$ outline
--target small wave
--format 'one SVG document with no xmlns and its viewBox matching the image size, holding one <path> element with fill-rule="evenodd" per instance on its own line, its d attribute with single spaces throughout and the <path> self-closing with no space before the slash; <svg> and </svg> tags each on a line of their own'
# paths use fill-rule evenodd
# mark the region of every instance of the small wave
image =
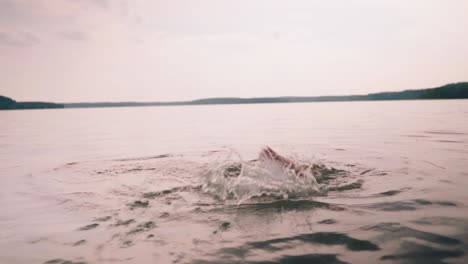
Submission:
<svg viewBox="0 0 468 264">
<path fill-rule="evenodd" d="M 408 241 L 403 241 L 400 246 L 396 254 L 382 256 L 380 259 L 383 260 L 388 260 L 399 261 L 403 263 L 447 263 L 442 260 L 448 258 L 456 258 L 464 255 L 466 253 L 460 249 L 453 249 L 437 248 L 430 246 L 421 244 L 416 242 Z"/>
<path fill-rule="evenodd" d="M 464 230 L 468 230 L 468 220 L 467 218 L 463 218 L 443 217 L 425 217 L 418 220 L 412 221 L 415 223 L 423 225 L 443 225 L 448 226 L 457 227 Z"/>
<path fill-rule="evenodd" d="M 411 189 L 412 188 L 407 187 L 399 189 L 391 190 L 390 190 L 378 193 L 371 195 L 371 197 L 381 197 L 394 196 L 399 194 L 405 191 L 407 191 Z"/>
<path fill-rule="evenodd" d="M 343 211 L 347 209 L 341 205 L 309 200 L 281 200 L 269 202 L 260 202 L 257 200 L 255 200 L 250 203 L 246 203 L 238 205 L 225 205 L 220 207 L 216 207 L 210 210 L 210 212 L 220 212 L 229 214 L 234 213 L 244 215 L 264 214 L 266 213 L 296 211 L 305 211 L 317 209 L 323 209 L 333 211 Z"/>
<path fill-rule="evenodd" d="M 375 225 L 364 227 L 361 229 L 366 230 L 380 231 L 384 234 L 379 235 L 376 239 L 381 242 L 385 242 L 395 240 L 400 240 L 404 238 L 416 238 L 422 241 L 426 241 L 438 244 L 447 245 L 458 245 L 462 243 L 460 240 L 446 236 L 428 232 L 422 231 L 412 228 L 404 226 L 398 223 L 389 222 L 387 223 L 380 223 Z"/>
<path fill-rule="evenodd" d="M 433 142 L 448 143 L 455 143 L 460 144 L 461 142 L 461 144 L 465 143 L 464 141 L 452 140 L 433 140 Z"/>
<path fill-rule="evenodd" d="M 374 203 L 362 206 L 362 207 L 380 211 L 413 211 L 418 209 L 423 206 L 447 206 L 454 207 L 458 205 L 450 201 L 431 201 L 423 199 L 414 199 L 412 200 L 408 200 L 388 202 Z"/>
<path fill-rule="evenodd" d="M 253 264 L 262 263 L 346 263 L 337 259 L 336 255 L 330 254 L 326 254 L 290 255 L 283 255 L 278 259 L 258 262 L 254 261 L 246 261 L 247 257 L 252 255 L 253 252 L 261 251 L 272 252 L 280 252 L 289 250 L 294 247 L 295 242 L 315 245 L 342 246 L 351 251 L 379 251 L 380 247 L 370 241 L 357 239 L 342 233 L 332 232 L 316 232 L 287 237 L 283 237 L 260 241 L 250 242 L 235 248 L 229 247 L 223 248 L 216 254 L 220 257 L 215 260 L 197 260 L 193 263 L 203 264 L 220 263 L 249 263 Z M 224 262 L 227 258 L 229 262 Z"/>
<path fill-rule="evenodd" d="M 152 156 L 142 157 L 130 158 L 120 159 L 115 160 L 117 161 L 141 161 L 157 159 L 172 157 L 172 155 L 170 154 L 162 154 L 160 155 Z"/>
<path fill-rule="evenodd" d="M 345 262 L 338 259 L 339 254 L 307 254 L 303 255 L 285 255 L 271 261 L 245 261 L 244 259 L 236 261 L 234 261 L 231 259 L 224 260 L 220 259 L 212 260 L 214 261 L 208 260 L 196 260 L 192 263 L 197 264 L 262 264 L 271 263 L 280 264 L 303 263 L 328 264 L 346 264 L 349 262 Z"/>
<path fill-rule="evenodd" d="M 403 241 L 394 254 L 385 255 L 380 258 L 382 260 L 398 260 L 411 263 L 446 263 L 441 261 L 446 258 L 455 258 L 464 255 L 463 242 L 456 238 L 425 231 L 418 230 L 413 228 L 404 226 L 399 223 L 390 223 L 381 223 L 371 226 L 363 227 L 362 230 L 371 230 L 381 232 L 383 232 L 374 239 L 380 244 L 393 241 Z"/>
<path fill-rule="evenodd" d="M 436 130 L 432 131 L 424 131 L 422 132 L 428 134 L 432 134 L 449 135 L 467 135 L 467 133 L 453 131 L 441 130 Z"/>
<path fill-rule="evenodd" d="M 431 136 L 421 135 L 400 135 L 404 137 L 419 138 L 427 138 Z"/>
</svg>

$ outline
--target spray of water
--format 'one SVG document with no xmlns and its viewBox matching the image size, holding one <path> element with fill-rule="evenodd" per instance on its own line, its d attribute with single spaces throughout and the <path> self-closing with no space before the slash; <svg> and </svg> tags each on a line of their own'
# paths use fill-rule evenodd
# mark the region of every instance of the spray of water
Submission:
<svg viewBox="0 0 468 264">
<path fill-rule="evenodd" d="M 239 154 L 232 150 L 225 158 L 220 159 L 213 163 L 205 170 L 201 174 L 202 190 L 212 195 L 221 200 L 235 200 L 239 203 L 257 197 L 268 197 L 280 199 L 300 198 L 318 195 L 323 195 L 326 191 L 325 186 L 319 184 L 313 175 L 306 177 L 297 175 L 295 171 L 281 166 L 274 162 L 264 161 L 243 161 Z"/>
</svg>

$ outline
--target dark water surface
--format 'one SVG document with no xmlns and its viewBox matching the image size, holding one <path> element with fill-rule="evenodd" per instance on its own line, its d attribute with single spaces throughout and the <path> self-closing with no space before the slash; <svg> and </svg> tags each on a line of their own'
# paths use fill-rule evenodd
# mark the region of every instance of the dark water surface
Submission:
<svg viewBox="0 0 468 264">
<path fill-rule="evenodd" d="M 0 111 L 0 263 L 321 263 L 468 263 L 468 101 L 464 100 L 441 101 L 359 102 L 290 104 L 195 106 L 17 111 Z M 319 184 L 269 172 L 252 162 L 263 145 L 269 145 L 280 153 L 299 162 L 319 165 L 325 177 Z M 225 177 L 226 169 L 233 165 L 242 167 L 239 177 Z"/>
</svg>

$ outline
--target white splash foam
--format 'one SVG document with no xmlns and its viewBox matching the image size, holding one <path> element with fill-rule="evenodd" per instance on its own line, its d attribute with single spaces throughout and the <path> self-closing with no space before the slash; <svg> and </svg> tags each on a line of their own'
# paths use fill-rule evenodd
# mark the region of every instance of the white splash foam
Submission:
<svg viewBox="0 0 468 264">
<path fill-rule="evenodd" d="M 326 188 L 317 182 L 313 176 L 309 177 L 300 177 L 292 170 L 286 169 L 273 162 L 261 162 L 255 161 L 247 162 L 243 161 L 239 155 L 234 159 L 232 151 L 228 157 L 221 161 L 214 162 L 201 174 L 202 190 L 222 200 L 234 199 L 241 203 L 246 200 L 255 197 L 264 196 L 268 196 L 287 199 L 288 198 L 306 197 L 316 195 L 322 195 L 326 192 Z"/>
</svg>

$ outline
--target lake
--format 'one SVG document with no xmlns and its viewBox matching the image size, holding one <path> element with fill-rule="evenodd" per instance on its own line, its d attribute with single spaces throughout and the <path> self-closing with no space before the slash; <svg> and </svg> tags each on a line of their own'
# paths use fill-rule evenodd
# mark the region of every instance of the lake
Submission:
<svg viewBox="0 0 468 264">
<path fill-rule="evenodd" d="M 0 247 L 0 263 L 251 263 L 467 263 L 468 225 L 468 100 L 435 100 L 427 101 L 339 102 L 311 103 L 114 108 L 0 111 Z M 286 173 L 272 173 L 256 163 L 259 151 L 268 145 L 282 155 L 303 164 L 317 165 L 324 180 L 317 182 L 305 182 Z M 241 168 L 238 176 L 226 176 L 226 170 L 235 165 Z"/>
</svg>

